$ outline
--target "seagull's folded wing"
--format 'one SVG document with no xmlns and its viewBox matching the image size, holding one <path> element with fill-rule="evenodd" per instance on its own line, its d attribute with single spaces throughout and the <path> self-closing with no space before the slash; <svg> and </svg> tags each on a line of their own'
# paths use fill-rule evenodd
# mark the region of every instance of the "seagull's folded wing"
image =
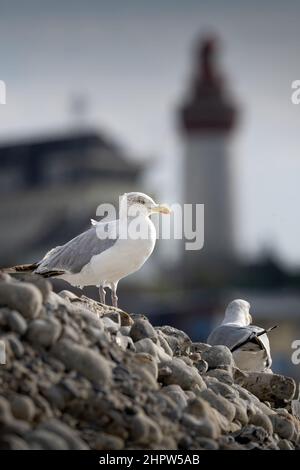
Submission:
<svg viewBox="0 0 300 470">
<path fill-rule="evenodd" d="M 257 337 L 255 336 L 265 330 L 261 328 L 253 325 L 243 327 L 227 325 L 222 325 L 213 330 L 207 339 L 207 343 L 211 345 L 223 345 L 227 346 L 231 350 L 237 348 L 241 345 L 245 344 L 253 338 L 255 338 L 255 341 L 265 350 L 268 357 L 268 366 L 270 367 L 272 361 L 271 357 L 269 340 L 267 334 L 263 334 Z"/>
<path fill-rule="evenodd" d="M 117 221 L 113 221 L 105 224 L 98 224 L 74 238 L 64 245 L 56 247 L 46 254 L 39 264 L 35 272 L 43 274 L 53 271 L 60 271 L 74 274 L 80 272 L 84 266 L 88 264 L 93 256 L 100 254 L 113 246 L 117 240 L 117 231 L 116 227 Z"/>
</svg>

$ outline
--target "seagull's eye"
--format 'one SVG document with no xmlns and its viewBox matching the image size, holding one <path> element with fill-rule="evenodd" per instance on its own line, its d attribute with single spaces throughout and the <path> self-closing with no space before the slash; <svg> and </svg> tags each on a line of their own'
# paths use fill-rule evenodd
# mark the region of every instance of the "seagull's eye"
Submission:
<svg viewBox="0 0 300 470">
<path fill-rule="evenodd" d="M 144 205 L 145 204 L 145 200 L 141 198 L 138 198 L 137 201 L 138 204 L 140 204 Z"/>
</svg>

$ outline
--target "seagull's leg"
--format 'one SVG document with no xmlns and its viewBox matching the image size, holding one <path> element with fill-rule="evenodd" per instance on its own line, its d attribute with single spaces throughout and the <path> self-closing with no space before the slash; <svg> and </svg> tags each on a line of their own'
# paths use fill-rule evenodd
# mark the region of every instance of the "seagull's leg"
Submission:
<svg viewBox="0 0 300 470">
<path fill-rule="evenodd" d="M 118 298 L 116 293 L 117 289 L 117 283 L 112 283 L 111 286 L 111 294 L 112 306 L 118 308 Z"/>
<path fill-rule="evenodd" d="M 105 301 L 106 293 L 105 288 L 101 285 L 100 284 L 99 289 L 100 303 L 101 303 L 105 305 Z"/>
</svg>

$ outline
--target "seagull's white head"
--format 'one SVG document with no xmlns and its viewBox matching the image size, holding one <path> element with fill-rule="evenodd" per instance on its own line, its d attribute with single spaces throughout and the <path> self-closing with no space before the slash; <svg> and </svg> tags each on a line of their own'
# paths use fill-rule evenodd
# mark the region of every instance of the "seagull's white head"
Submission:
<svg viewBox="0 0 300 470">
<path fill-rule="evenodd" d="M 244 300 L 240 299 L 236 299 L 229 303 L 227 307 L 225 312 L 225 316 L 222 324 L 234 323 L 240 326 L 249 326 L 252 322 L 252 318 L 249 312 L 250 308 L 250 303 Z"/>
<path fill-rule="evenodd" d="M 128 215 L 134 217 L 138 215 L 142 215 L 149 216 L 153 213 L 157 213 L 168 214 L 172 211 L 165 205 L 161 205 L 156 203 L 151 197 L 143 193 L 137 192 L 132 192 L 130 193 L 125 193 L 120 199 L 120 216 Z"/>
</svg>

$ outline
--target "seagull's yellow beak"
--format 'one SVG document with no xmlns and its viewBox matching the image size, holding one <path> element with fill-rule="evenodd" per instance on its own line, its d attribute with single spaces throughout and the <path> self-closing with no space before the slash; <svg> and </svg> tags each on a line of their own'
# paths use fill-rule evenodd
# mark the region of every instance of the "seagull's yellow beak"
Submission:
<svg viewBox="0 0 300 470">
<path fill-rule="evenodd" d="M 152 206 L 151 211 L 155 213 L 168 214 L 170 214 L 172 212 L 170 208 L 168 206 L 161 204 L 163 205 L 158 205 Z"/>
</svg>

